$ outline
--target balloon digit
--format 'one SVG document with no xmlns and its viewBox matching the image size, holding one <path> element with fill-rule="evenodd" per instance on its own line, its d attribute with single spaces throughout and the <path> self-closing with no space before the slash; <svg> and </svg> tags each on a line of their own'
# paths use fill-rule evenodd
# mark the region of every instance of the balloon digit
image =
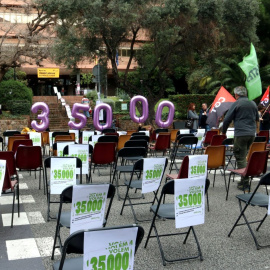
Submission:
<svg viewBox="0 0 270 270">
<path fill-rule="evenodd" d="M 96 130 L 102 131 L 102 130 L 107 128 L 111 128 L 112 122 L 112 110 L 111 106 L 105 103 L 101 103 L 97 105 L 94 110 L 94 116 L 93 123 Z M 101 109 L 104 109 L 106 112 L 106 121 L 105 125 L 100 125 L 99 120 L 99 114 Z"/>
<path fill-rule="evenodd" d="M 37 131 L 44 131 L 48 128 L 49 124 L 49 117 L 48 119 L 49 112 L 49 108 L 47 104 L 43 102 L 37 102 L 33 104 L 31 108 L 32 113 L 36 113 L 39 111 L 37 110 L 42 110 L 42 113 L 37 116 L 37 119 L 43 120 L 42 121 L 39 125 L 36 120 L 33 120 L 31 123 L 32 128 L 36 130 Z"/>
<path fill-rule="evenodd" d="M 80 120 L 80 122 L 79 123 L 75 123 L 71 121 L 69 121 L 68 126 L 73 129 L 78 130 L 84 128 L 86 124 L 87 120 L 86 116 L 83 114 L 79 112 L 79 110 L 88 111 L 89 109 L 89 105 L 85 104 L 75 103 L 73 106 L 71 116 Z"/>
<path fill-rule="evenodd" d="M 166 128 L 170 126 L 172 124 L 174 116 L 175 108 L 173 103 L 169 101 L 163 101 L 159 103 L 156 113 L 156 117 L 155 121 L 158 126 L 162 128 Z M 162 111 L 165 106 L 167 106 L 169 109 L 169 114 L 167 119 L 164 123 L 162 120 Z"/>
<path fill-rule="evenodd" d="M 133 122 L 138 123 L 142 123 L 146 121 L 147 120 L 149 111 L 148 110 L 148 102 L 146 98 L 142 96 L 138 95 L 138 96 L 133 97 L 130 102 L 130 116 Z M 136 104 L 138 101 L 142 102 L 142 108 L 143 112 L 141 117 L 137 117 L 136 114 Z"/>
</svg>

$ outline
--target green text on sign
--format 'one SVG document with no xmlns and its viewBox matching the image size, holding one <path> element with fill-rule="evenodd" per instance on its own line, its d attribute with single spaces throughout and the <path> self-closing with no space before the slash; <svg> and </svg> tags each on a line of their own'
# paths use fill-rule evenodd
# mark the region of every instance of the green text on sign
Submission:
<svg viewBox="0 0 270 270">
<path fill-rule="evenodd" d="M 82 214 L 88 212 L 88 213 L 93 212 L 97 210 L 100 211 L 102 207 L 102 200 L 89 200 L 88 202 L 86 201 L 79 201 L 76 203 L 77 209 L 75 210 L 76 212 L 76 214 Z"/>
<path fill-rule="evenodd" d="M 179 204 L 178 202 L 179 207 L 186 207 L 190 206 L 190 207 L 198 205 L 201 205 L 202 201 L 202 193 L 200 192 L 198 193 L 189 194 L 179 195 L 178 200 L 179 198 Z"/>
<path fill-rule="evenodd" d="M 65 170 L 57 169 L 59 170 L 54 170 L 54 179 L 72 179 L 74 174 L 73 170 Z"/>
</svg>

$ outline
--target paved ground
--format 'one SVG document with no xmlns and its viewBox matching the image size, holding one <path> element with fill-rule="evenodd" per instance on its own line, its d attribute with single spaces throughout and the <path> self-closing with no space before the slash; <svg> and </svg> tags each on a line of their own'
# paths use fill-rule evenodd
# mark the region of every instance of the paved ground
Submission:
<svg viewBox="0 0 270 270">
<path fill-rule="evenodd" d="M 205 224 L 194 227 L 202 248 L 204 261 L 197 259 L 186 262 L 179 262 L 163 267 L 156 239 L 151 239 L 146 249 L 144 250 L 145 236 L 135 257 L 135 269 L 219 269 L 266 269 L 270 268 L 269 249 L 256 250 L 255 244 L 246 226 L 237 227 L 230 239 L 227 235 L 240 212 L 235 195 L 240 193 L 236 187 L 236 183 L 232 183 L 228 201 L 225 200 L 225 190 L 223 178 L 218 174 L 215 186 L 209 186 L 210 212 L 206 212 Z M 52 243 L 56 225 L 55 221 L 46 222 L 46 198 L 42 190 L 38 190 L 38 180 L 27 172 L 20 172 L 21 180 L 21 198 L 22 204 L 21 215 L 19 219 L 15 215 L 14 228 L 10 229 L 11 195 L 3 195 L 0 199 L 0 210 L 1 214 L 0 229 L 0 270 L 16 269 L 27 270 L 52 269 L 52 262 L 50 256 L 52 248 Z M 162 242 L 169 256 L 173 257 L 196 251 L 193 237 L 191 237 L 186 245 L 182 245 L 183 237 L 163 238 Z M 130 224 L 135 223 L 130 209 L 126 207 L 122 216 L 119 214 L 122 202 L 115 197 L 107 226 Z M 269 220 L 267 220 L 257 234 L 260 240 L 270 243 L 269 230 Z M 174 221 L 166 220 L 160 220 L 157 225 L 161 232 L 174 232 Z M 137 212 L 141 218 L 152 218 L 148 206 L 137 206 Z M 247 217 L 256 218 L 264 215 L 265 210 L 252 208 Z M 99 176 L 95 173 L 93 182 L 108 182 L 108 175 Z M 148 233 L 150 222 L 141 223 L 145 231 L 145 235 Z M 68 237 L 68 230 L 62 230 L 64 233 L 63 237 Z M 52 209 L 55 214 L 59 207 L 54 205 Z M 209 174 L 209 178 L 212 184 L 213 174 Z M 257 184 L 254 180 L 253 188 Z M 56 261 L 60 256 L 56 256 Z"/>
</svg>

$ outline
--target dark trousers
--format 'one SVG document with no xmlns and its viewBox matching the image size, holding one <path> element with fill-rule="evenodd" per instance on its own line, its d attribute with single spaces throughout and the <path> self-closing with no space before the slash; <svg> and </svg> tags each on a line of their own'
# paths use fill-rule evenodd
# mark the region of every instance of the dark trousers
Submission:
<svg viewBox="0 0 270 270">
<path fill-rule="evenodd" d="M 247 164 L 246 157 L 249 149 L 254 140 L 255 136 L 240 136 L 238 137 L 234 137 L 234 150 L 233 150 L 235 158 L 236 158 L 237 166 L 238 169 L 243 168 L 245 168 Z"/>
</svg>

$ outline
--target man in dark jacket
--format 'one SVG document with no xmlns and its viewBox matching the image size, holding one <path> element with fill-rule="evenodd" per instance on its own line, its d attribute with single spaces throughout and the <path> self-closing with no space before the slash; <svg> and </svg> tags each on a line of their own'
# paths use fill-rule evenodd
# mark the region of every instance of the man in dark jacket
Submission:
<svg viewBox="0 0 270 270">
<path fill-rule="evenodd" d="M 209 125 L 206 124 L 208 123 L 206 123 L 209 111 L 207 108 L 207 104 L 205 103 L 202 104 L 202 109 L 200 110 L 199 117 L 199 128 L 204 129 L 206 130 L 204 131 L 208 131 L 209 129 Z"/>
<path fill-rule="evenodd" d="M 235 130 L 234 137 L 234 148 L 233 152 L 236 159 L 238 169 L 246 167 L 246 157 L 249 149 L 254 140 L 256 132 L 256 121 L 259 121 L 259 117 L 257 107 L 254 101 L 249 101 L 247 97 L 247 91 L 245 87 L 239 86 L 234 89 L 234 92 L 236 100 L 231 107 L 227 113 L 225 118 L 223 122 L 223 129 L 222 131 L 225 135 L 231 121 L 234 121 L 234 126 Z M 238 185 L 238 189 L 246 190 L 248 187 L 248 179 L 241 179 L 241 181 Z"/>
</svg>

